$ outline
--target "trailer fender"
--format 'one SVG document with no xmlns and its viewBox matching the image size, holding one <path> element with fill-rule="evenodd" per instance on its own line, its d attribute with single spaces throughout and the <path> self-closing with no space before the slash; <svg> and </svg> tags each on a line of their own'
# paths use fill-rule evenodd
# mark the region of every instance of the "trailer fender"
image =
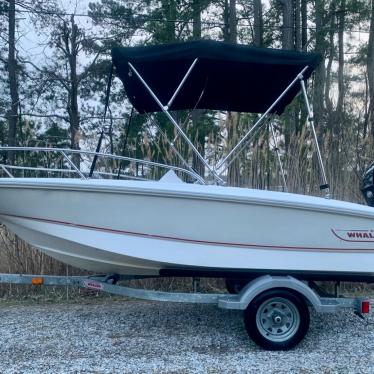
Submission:
<svg viewBox="0 0 374 374">
<path fill-rule="evenodd" d="M 265 275 L 255 279 L 248 283 L 236 297 L 224 298 L 219 299 L 218 304 L 219 307 L 227 309 L 234 309 L 245 310 L 254 298 L 255 298 L 260 294 L 268 290 L 278 288 L 286 289 L 294 291 L 302 295 L 311 306 L 313 306 L 316 311 L 322 311 L 324 307 L 319 296 L 306 284 L 291 276 L 277 276 Z"/>
</svg>

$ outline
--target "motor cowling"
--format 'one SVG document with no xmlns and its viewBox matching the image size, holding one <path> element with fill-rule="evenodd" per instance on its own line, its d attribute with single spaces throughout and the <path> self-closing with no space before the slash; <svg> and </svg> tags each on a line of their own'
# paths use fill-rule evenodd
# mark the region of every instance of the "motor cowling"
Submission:
<svg viewBox="0 0 374 374">
<path fill-rule="evenodd" d="M 368 168 L 363 175 L 361 185 L 361 192 L 362 192 L 367 204 L 372 207 L 374 207 L 374 161 Z"/>
</svg>

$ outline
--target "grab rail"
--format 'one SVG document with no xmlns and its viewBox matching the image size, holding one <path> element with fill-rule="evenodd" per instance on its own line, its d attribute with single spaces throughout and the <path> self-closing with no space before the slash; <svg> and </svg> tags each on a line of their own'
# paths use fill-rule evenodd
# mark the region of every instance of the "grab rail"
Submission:
<svg viewBox="0 0 374 374">
<path fill-rule="evenodd" d="M 25 170 L 59 172 L 63 173 L 69 170 L 69 173 L 77 173 L 81 179 L 87 179 L 88 171 L 86 172 L 79 169 L 70 158 L 68 155 L 76 155 L 74 154 L 89 156 L 96 156 L 100 158 L 105 159 L 130 162 L 150 167 L 154 167 L 167 170 L 171 170 L 182 173 L 193 178 L 194 181 L 205 185 L 204 179 L 196 173 L 178 166 L 168 165 L 152 161 L 133 158 L 125 156 L 121 156 L 97 152 L 81 150 L 76 150 L 64 148 L 38 147 L 4 147 L 0 147 L 0 152 L 14 151 L 19 152 L 53 153 L 60 154 L 72 169 L 62 169 L 26 166 L 19 166 L 4 164 L 0 164 L 1 169 L 10 177 L 15 177 L 11 172 L 12 169 L 21 169 Z M 95 171 L 96 175 L 110 176 L 117 177 L 118 173 L 99 172 Z M 128 176 L 124 174 L 120 174 L 120 177 L 136 179 L 148 179 L 137 176 Z"/>
</svg>

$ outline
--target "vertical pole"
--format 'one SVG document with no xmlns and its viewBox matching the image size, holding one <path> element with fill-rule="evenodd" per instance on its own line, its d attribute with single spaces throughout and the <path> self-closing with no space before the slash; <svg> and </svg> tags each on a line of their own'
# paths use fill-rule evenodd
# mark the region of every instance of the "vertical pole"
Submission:
<svg viewBox="0 0 374 374">
<path fill-rule="evenodd" d="M 97 153 L 99 153 L 101 148 L 102 141 L 104 136 L 104 127 L 103 125 L 102 129 L 97 146 L 96 151 L 96 153 L 93 159 L 93 162 L 92 162 L 89 174 L 89 178 L 91 178 L 94 172 L 96 165 L 98 157 Z"/>
<path fill-rule="evenodd" d="M 323 183 L 324 184 L 320 185 L 320 191 L 324 190 L 325 192 L 325 196 L 326 198 L 330 198 L 330 188 L 328 183 L 324 166 L 318 142 L 317 134 L 316 133 L 314 124 L 313 115 L 309 102 L 304 81 L 301 76 L 300 81 L 308 113 L 308 120 L 311 127 L 315 144 L 318 160 L 322 175 L 322 179 Z"/>
</svg>

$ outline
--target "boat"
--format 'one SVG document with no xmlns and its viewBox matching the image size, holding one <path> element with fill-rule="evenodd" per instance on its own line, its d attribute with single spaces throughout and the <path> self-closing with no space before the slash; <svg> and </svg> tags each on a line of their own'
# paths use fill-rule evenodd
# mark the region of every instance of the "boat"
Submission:
<svg viewBox="0 0 374 374">
<path fill-rule="evenodd" d="M 116 48 L 112 51 L 113 65 L 124 86 L 130 101 L 139 113 L 162 111 L 205 166 L 207 175 L 204 180 L 190 167 L 162 166 L 168 170 L 159 181 L 126 180 L 106 179 L 87 178 L 87 172 L 77 168 L 68 156 L 69 150 L 38 149 L 42 152 L 59 152 L 78 178 L 12 178 L 15 166 L 2 164 L 1 168 L 7 177 L 0 178 L 0 221 L 21 238 L 43 252 L 69 265 L 99 273 L 141 276 L 203 276 L 250 279 L 260 274 L 291 275 L 300 279 L 368 281 L 374 280 L 374 212 L 373 207 L 331 199 L 304 83 L 321 61 L 318 54 L 257 48 L 210 41 L 198 41 L 155 46 Z M 225 186 L 224 175 L 228 163 L 233 160 L 250 136 L 272 115 L 279 115 L 300 91 L 305 99 L 322 174 L 321 188 L 326 197 L 317 197 L 288 193 Z M 261 113 L 259 120 L 215 168 L 200 155 L 170 111 L 193 108 L 229 110 Z M 0 151 L 37 151 L 31 148 L 1 147 Z M 369 184 L 364 186 L 365 197 L 372 198 L 372 176 Z M 96 157 L 109 155 L 91 152 Z M 187 178 L 195 183 L 186 183 Z"/>
</svg>

